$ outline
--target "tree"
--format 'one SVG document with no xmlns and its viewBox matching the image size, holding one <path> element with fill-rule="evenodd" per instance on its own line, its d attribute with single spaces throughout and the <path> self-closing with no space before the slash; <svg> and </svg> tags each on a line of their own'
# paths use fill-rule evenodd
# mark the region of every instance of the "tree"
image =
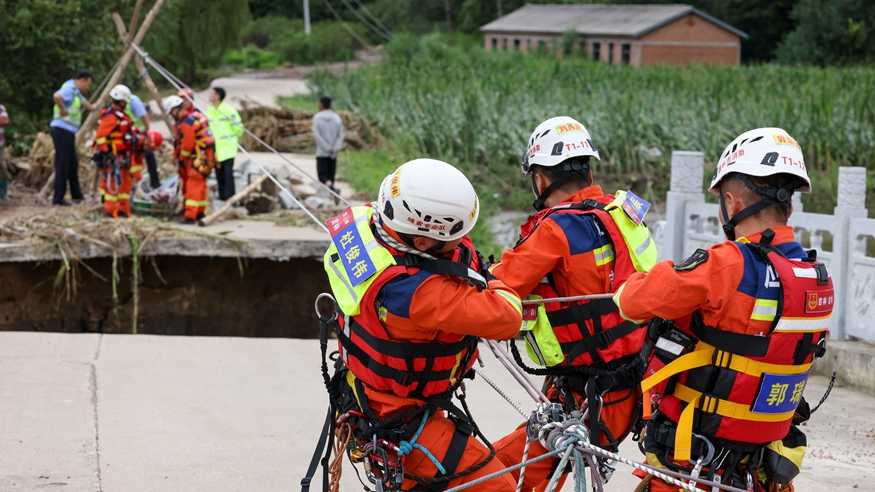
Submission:
<svg viewBox="0 0 875 492">
<path fill-rule="evenodd" d="M 200 69 L 218 66 L 224 53 L 239 46 L 241 34 L 250 17 L 248 0 L 212 0 L 208 3 L 197 0 L 170 0 L 159 15 L 158 20 L 144 42 L 145 49 L 164 66 L 189 83 L 197 82 Z"/>
<path fill-rule="evenodd" d="M 0 0 L 0 58 L 2 65 L 0 72 L 0 103 L 5 104 L 11 114 L 10 141 L 15 142 L 17 136 L 31 133 L 46 126 L 51 117 L 52 95 L 64 81 L 72 77 L 76 71 L 85 69 L 95 74 L 95 87 L 114 64 L 119 52 L 117 38 L 110 16 L 113 10 L 123 7 L 122 2 L 114 0 L 67 0 L 60 2 L 53 0 Z"/>
<path fill-rule="evenodd" d="M 791 13 L 796 26 L 781 44 L 777 53 L 779 61 L 786 63 L 798 63 L 824 65 L 859 63 L 875 60 L 875 3 L 867 0 L 832 0 L 828 2 L 821 0 L 801 0 Z"/>
</svg>

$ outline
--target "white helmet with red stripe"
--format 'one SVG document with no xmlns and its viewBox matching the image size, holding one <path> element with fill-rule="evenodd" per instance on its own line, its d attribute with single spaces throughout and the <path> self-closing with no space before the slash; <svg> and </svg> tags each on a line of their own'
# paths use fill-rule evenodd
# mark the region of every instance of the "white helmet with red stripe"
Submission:
<svg viewBox="0 0 875 492">
<path fill-rule="evenodd" d="M 402 165 L 384 179 L 381 185 L 377 202 L 377 208 L 383 223 L 394 231 L 404 234 L 427 237 L 441 241 L 451 241 L 463 237 L 472 230 L 479 216 L 479 201 L 473 186 L 463 173 L 453 166 L 445 162 L 433 159 L 422 158 L 410 161 Z"/>
<path fill-rule="evenodd" d="M 131 90 L 126 86 L 122 84 L 118 84 L 111 89 L 109 93 L 110 98 L 115 101 L 122 101 L 128 103 L 130 102 L 132 95 Z"/>
<path fill-rule="evenodd" d="M 727 238 L 733 241 L 736 236 L 735 229 L 738 224 L 765 209 L 776 204 L 790 211 L 792 194 L 796 191 L 810 191 L 811 186 L 800 145 L 785 130 L 778 128 L 759 128 L 742 133 L 728 145 L 718 160 L 717 170 L 710 186 L 710 191 L 719 192 L 722 227 Z M 759 200 L 730 215 L 725 199 L 724 192 L 719 184 L 728 177 L 734 176 L 759 197 Z"/>
<path fill-rule="evenodd" d="M 599 153 L 593 142 L 589 132 L 583 124 L 568 116 L 557 116 L 549 119 L 539 124 L 529 138 L 527 150 L 522 157 L 521 167 L 524 174 L 529 175 L 535 165 L 547 167 L 554 167 L 573 157 L 593 157 L 600 160 Z"/>
<path fill-rule="evenodd" d="M 710 190 L 714 191 L 724 177 L 731 173 L 735 173 L 755 177 L 766 177 L 780 174 L 784 174 L 798 177 L 804 184 L 797 191 L 808 192 L 811 188 L 811 183 L 806 168 L 801 148 L 797 141 L 781 128 L 760 128 L 745 132 L 737 137 L 728 145 L 720 156 L 717 167 L 717 171 L 710 185 Z"/>
</svg>

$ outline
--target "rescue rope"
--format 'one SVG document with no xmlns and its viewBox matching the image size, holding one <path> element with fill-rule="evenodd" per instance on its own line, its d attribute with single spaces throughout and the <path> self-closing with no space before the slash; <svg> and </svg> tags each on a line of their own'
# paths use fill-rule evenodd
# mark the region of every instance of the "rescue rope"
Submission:
<svg viewBox="0 0 875 492">
<path fill-rule="evenodd" d="M 331 234 L 323 222 L 319 219 L 285 186 L 262 165 L 255 159 L 251 159 L 259 169 L 261 173 L 268 177 L 276 186 L 286 193 L 301 210 L 305 212 L 312 221 L 327 233 Z M 132 45 L 145 62 L 155 69 L 172 85 L 178 90 L 187 89 L 185 85 L 153 59 L 137 45 Z M 276 150 L 268 145 L 248 130 L 244 128 L 245 131 L 257 141 L 277 155 L 283 160 L 297 169 L 307 177 L 313 180 L 312 176 L 310 176 Z M 321 185 L 349 205 L 349 202 L 344 199 L 320 182 Z M 202 110 L 194 99 L 186 96 L 192 103 L 197 110 Z M 250 153 L 238 143 L 238 147 L 245 155 L 250 156 Z"/>
<path fill-rule="evenodd" d="M 287 164 L 292 167 L 302 175 L 307 178 L 315 185 L 323 188 L 332 196 L 346 205 L 351 207 L 351 203 L 338 193 L 314 177 L 259 137 L 249 129 L 244 127 L 244 132 L 265 148 L 276 155 Z M 138 46 L 134 45 L 135 51 L 163 76 L 169 80 L 173 79 L 174 85 L 178 90 L 185 89 L 191 90 L 191 88 L 168 70 L 162 66 L 147 53 Z M 247 151 L 238 144 L 238 147 L 245 152 Z M 192 100 L 193 104 L 196 101 Z"/>
<path fill-rule="evenodd" d="M 527 434 L 523 450 L 522 461 L 523 465 L 520 469 L 520 472 L 516 487 L 516 492 L 522 492 L 522 490 L 524 483 L 526 471 L 527 466 L 531 440 Z"/>
<path fill-rule="evenodd" d="M 382 220 L 377 214 L 377 227 L 373 227 L 380 239 L 386 243 L 387 245 L 404 253 L 421 257 L 430 260 L 435 260 L 435 257 L 427 253 L 411 247 L 393 238 L 382 226 Z"/>
<path fill-rule="evenodd" d="M 337 435 L 335 440 L 334 453 L 335 456 L 330 465 L 329 472 L 330 476 L 329 487 L 329 492 L 339 492 L 343 460 L 345 452 L 352 435 L 352 430 L 349 422 L 344 422 L 337 430 Z"/>
<path fill-rule="evenodd" d="M 602 294 L 594 294 L 574 296 L 534 299 L 523 300 L 522 305 L 537 305 L 547 303 L 571 302 L 585 300 L 610 299 L 614 297 L 615 293 L 606 293 Z"/>
<path fill-rule="evenodd" d="M 415 449 L 419 450 L 434 464 L 440 475 L 446 475 L 446 470 L 440 460 L 438 460 L 430 450 L 417 442 L 418 439 L 421 434 L 430 415 L 430 411 L 424 411 L 420 424 L 412 437 L 409 441 L 405 440 L 399 440 L 397 455 L 401 456 L 405 456 L 411 453 Z"/>
<path fill-rule="evenodd" d="M 485 382 L 523 417 L 527 419 L 530 416 L 524 411 L 519 403 L 513 400 L 493 381 L 483 373 L 482 369 L 477 371 L 477 376 Z"/>
</svg>

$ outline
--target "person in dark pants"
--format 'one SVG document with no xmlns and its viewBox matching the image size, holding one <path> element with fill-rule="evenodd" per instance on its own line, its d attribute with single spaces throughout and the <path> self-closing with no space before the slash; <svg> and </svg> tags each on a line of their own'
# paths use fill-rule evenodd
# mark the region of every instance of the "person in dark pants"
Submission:
<svg viewBox="0 0 875 492">
<path fill-rule="evenodd" d="M 222 87 L 213 87 L 209 97 L 210 105 L 206 110 L 206 115 L 215 139 L 217 165 L 215 170 L 219 196 L 220 201 L 230 199 L 236 192 L 233 170 L 234 162 L 237 153 L 239 138 L 244 134 L 244 128 L 238 111 L 224 101 L 226 93 Z"/>
<path fill-rule="evenodd" d="M 317 173 L 319 181 L 336 192 L 335 183 L 335 178 L 337 163 L 337 154 L 342 147 L 344 138 L 344 131 L 341 119 L 331 108 L 332 101 L 330 97 L 322 96 L 319 102 L 319 111 L 313 118 L 313 132 L 316 145 L 316 154 Z"/>
<path fill-rule="evenodd" d="M 53 205 L 70 205 L 64 199 L 68 182 L 70 187 L 71 198 L 77 202 L 83 199 L 78 176 L 78 161 L 75 143 L 76 134 L 81 124 L 83 110 L 93 110 L 93 106 L 84 97 L 82 93 L 90 88 L 93 79 L 91 73 L 81 70 L 73 79 L 67 80 L 53 96 L 54 103 L 53 116 L 50 126 L 55 152 L 54 170 L 55 174 L 54 184 Z"/>
<path fill-rule="evenodd" d="M 125 112 L 134 123 L 139 132 L 145 134 L 149 134 L 151 124 L 145 104 L 136 94 L 132 94 L 130 102 L 126 107 Z M 160 180 L 158 172 L 156 158 L 152 149 L 147 146 L 143 152 L 150 180 L 150 187 L 153 189 L 160 187 Z"/>
</svg>

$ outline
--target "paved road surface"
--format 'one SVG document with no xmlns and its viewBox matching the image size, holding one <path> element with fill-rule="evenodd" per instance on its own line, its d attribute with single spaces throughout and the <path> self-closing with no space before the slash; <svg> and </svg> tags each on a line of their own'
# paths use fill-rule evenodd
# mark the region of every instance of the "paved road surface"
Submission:
<svg viewBox="0 0 875 492">
<path fill-rule="evenodd" d="M 294 491 L 309 458 L 324 416 L 325 396 L 318 370 L 318 343 L 311 340 L 217 338 L 0 332 L 0 491 L 41 490 L 126 492 L 153 491 Z M 840 387 L 807 428 L 812 446 L 797 491 L 835 491 L 872 490 L 875 482 L 875 398 Z M 498 438 L 520 420 L 513 410 L 483 383 L 475 381 L 469 391 L 472 409 L 489 437 Z M 488 355 L 485 371 L 524 404 L 523 394 Z M 620 468 L 607 490 L 630 491 L 635 483 L 625 468 Z M 362 490 L 347 463 L 342 491 Z M 825 381 L 815 377 L 807 390 L 809 398 L 818 399 Z M 639 456 L 631 444 L 622 450 L 627 457 Z"/>
</svg>

